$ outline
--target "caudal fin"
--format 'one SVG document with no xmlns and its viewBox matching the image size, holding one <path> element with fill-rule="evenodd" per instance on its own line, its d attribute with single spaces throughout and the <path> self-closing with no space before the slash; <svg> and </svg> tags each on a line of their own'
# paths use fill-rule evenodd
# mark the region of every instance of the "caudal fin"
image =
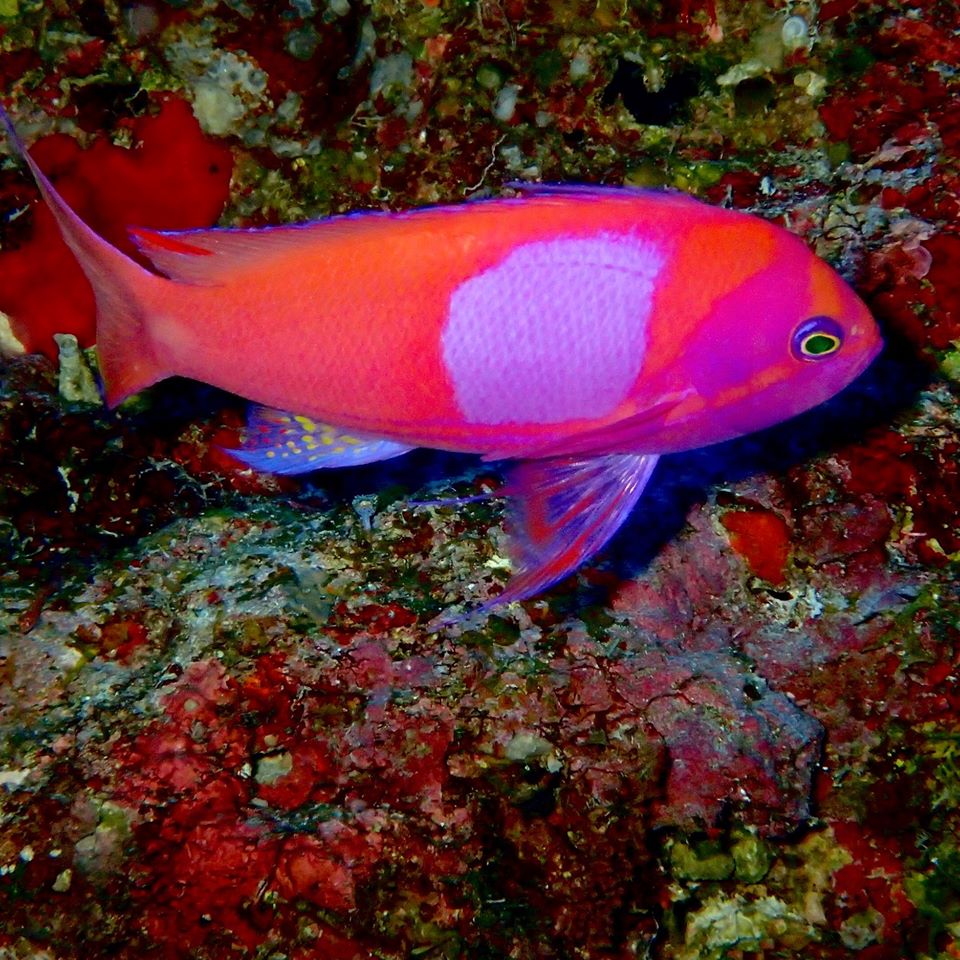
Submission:
<svg viewBox="0 0 960 960">
<path fill-rule="evenodd" d="M 98 235 L 70 208 L 32 158 L 4 108 L 0 104 L 0 119 L 13 152 L 29 167 L 45 202 L 55 218 L 65 242 L 77 258 L 94 292 L 97 312 L 96 321 L 98 355 L 108 405 L 115 406 L 124 399 L 168 375 L 162 368 L 154 355 L 145 326 L 148 302 L 158 302 L 163 286 L 171 282 L 149 272 Z"/>
</svg>

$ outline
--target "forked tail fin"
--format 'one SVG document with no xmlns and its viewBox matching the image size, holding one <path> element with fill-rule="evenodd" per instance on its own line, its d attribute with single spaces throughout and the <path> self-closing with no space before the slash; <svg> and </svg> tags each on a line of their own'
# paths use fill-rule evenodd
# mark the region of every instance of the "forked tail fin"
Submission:
<svg viewBox="0 0 960 960">
<path fill-rule="evenodd" d="M 44 200 L 57 222 L 64 240 L 76 257 L 94 291 L 97 312 L 96 321 L 98 356 L 105 387 L 107 403 L 112 407 L 131 395 L 168 375 L 157 362 L 145 326 L 148 302 L 157 302 L 164 288 L 170 281 L 149 272 L 97 234 L 71 209 L 31 157 L 4 108 L 0 104 L 0 119 L 13 152 L 29 167 Z"/>
</svg>

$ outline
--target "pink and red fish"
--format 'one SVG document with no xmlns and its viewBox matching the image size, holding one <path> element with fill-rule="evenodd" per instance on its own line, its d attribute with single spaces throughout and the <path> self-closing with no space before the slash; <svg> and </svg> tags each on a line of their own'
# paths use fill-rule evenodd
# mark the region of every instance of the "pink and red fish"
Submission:
<svg viewBox="0 0 960 960">
<path fill-rule="evenodd" d="M 502 593 L 481 608 L 530 597 L 574 570 L 607 542 L 637 502 L 661 454 L 704 446 L 775 424 L 825 401 L 861 374 L 881 348 L 879 332 L 866 306 L 834 271 L 788 232 L 756 217 L 711 207 L 684 195 L 600 186 L 518 186 L 519 196 L 402 212 L 367 212 L 281 227 L 160 232 L 134 228 L 130 233 L 155 270 L 145 269 L 97 235 L 69 208 L 29 156 L 4 113 L 9 142 L 26 161 L 96 295 L 98 355 L 110 406 L 166 377 L 184 375 L 233 392 L 259 405 L 238 458 L 256 469 L 293 473 L 379 461 L 421 446 L 518 460 L 506 483 L 515 574 Z"/>
</svg>

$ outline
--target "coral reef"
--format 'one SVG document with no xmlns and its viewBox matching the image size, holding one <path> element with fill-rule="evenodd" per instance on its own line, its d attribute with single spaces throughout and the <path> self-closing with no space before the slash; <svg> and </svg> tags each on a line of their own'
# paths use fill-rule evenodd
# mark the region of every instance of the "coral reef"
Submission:
<svg viewBox="0 0 960 960">
<path fill-rule="evenodd" d="M 829 0 L 823 3 L 567 0 L 292 0 L 270 4 L 138 0 L 128 5 L 0 0 L 0 76 L 6 104 L 71 203 L 113 242 L 126 243 L 125 228 L 279 223 L 358 208 L 398 208 L 489 193 L 516 178 L 669 185 L 783 222 L 850 278 L 883 325 L 888 350 L 863 379 L 829 404 L 761 435 L 665 460 L 627 527 L 602 555 L 542 597 L 431 633 L 426 626 L 451 604 L 493 597 L 507 577 L 498 501 L 411 504 L 496 490 L 496 466 L 429 453 L 302 481 L 253 475 L 224 454 L 244 419 L 236 399 L 183 381 L 161 384 L 110 413 L 97 404 L 84 351 L 92 339 L 90 293 L 21 169 L 0 164 L 0 740 L 0 957 L 75 958 L 620 958 L 946 958 L 960 956 L 960 692 L 960 427 L 960 129 L 957 118 L 960 13 L 948 0 Z"/>
</svg>

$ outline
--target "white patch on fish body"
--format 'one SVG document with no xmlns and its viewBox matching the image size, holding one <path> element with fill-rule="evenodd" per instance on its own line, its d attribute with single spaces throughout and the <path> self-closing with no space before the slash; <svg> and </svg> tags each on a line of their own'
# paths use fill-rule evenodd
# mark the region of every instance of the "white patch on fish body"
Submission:
<svg viewBox="0 0 960 960">
<path fill-rule="evenodd" d="M 525 244 L 514 250 L 498 264 L 462 283 L 451 295 L 448 320 L 442 335 L 443 358 L 455 390 L 457 404 L 469 422 L 484 424 L 521 423 L 557 423 L 580 418 L 596 418 L 609 413 L 624 400 L 640 372 L 646 344 L 646 331 L 658 276 L 666 259 L 657 244 L 626 234 L 604 233 L 589 237 L 567 237 Z"/>
</svg>

